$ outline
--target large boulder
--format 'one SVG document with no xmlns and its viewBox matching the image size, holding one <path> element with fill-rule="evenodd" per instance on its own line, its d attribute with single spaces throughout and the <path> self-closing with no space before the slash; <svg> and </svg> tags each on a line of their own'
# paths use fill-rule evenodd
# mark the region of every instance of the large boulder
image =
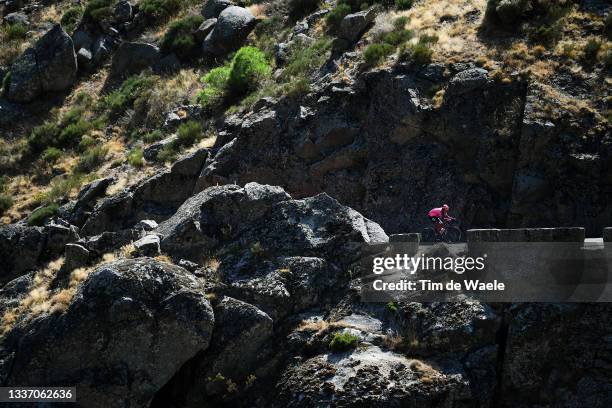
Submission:
<svg viewBox="0 0 612 408">
<path fill-rule="evenodd" d="M 45 313 L 32 320 L 23 318 L 5 339 L 2 351 L 3 371 L 7 373 L 2 383 L 8 386 L 28 384 L 29 386 L 72 385 L 77 387 L 79 405 L 90 407 L 107 407 L 114 406 L 147 407 L 155 394 L 178 370 L 184 363 L 200 351 L 207 348 L 211 337 L 214 319 L 212 309 L 199 282 L 182 268 L 147 258 L 124 260 L 98 267 L 80 286 L 64 312 Z"/>
<path fill-rule="evenodd" d="M 244 8 L 236 6 L 231 6 L 226 8 L 219 14 L 217 22 L 214 28 L 205 39 L 203 43 L 203 52 L 215 55 L 224 55 L 239 48 L 244 42 L 249 34 L 255 26 L 257 21 L 250 11 Z"/>
<path fill-rule="evenodd" d="M 7 98 L 11 101 L 25 103 L 30 102 L 40 95 L 45 92 L 63 91 L 69 89 L 73 84 L 76 78 L 77 68 L 77 58 L 71 37 L 64 31 L 60 25 L 56 25 L 51 29 L 32 47 L 26 50 L 13 64 L 11 68 L 11 79 L 7 94 Z"/>
<path fill-rule="evenodd" d="M 340 24 L 338 33 L 338 37 L 345 40 L 350 43 L 357 41 L 368 27 L 372 24 L 376 15 L 376 8 L 369 8 L 371 9 L 350 14 L 344 17 Z"/>
<path fill-rule="evenodd" d="M 159 48 L 153 44 L 137 42 L 124 42 L 119 47 L 113 56 L 111 72 L 111 76 L 115 78 L 124 77 L 136 74 L 148 68 L 152 67 L 159 61 L 161 56 Z"/>
<path fill-rule="evenodd" d="M 227 8 L 231 6 L 235 6 L 235 3 L 230 0 L 207 0 L 202 9 L 202 14 L 204 18 L 209 19 L 218 17 L 221 12 Z"/>
</svg>

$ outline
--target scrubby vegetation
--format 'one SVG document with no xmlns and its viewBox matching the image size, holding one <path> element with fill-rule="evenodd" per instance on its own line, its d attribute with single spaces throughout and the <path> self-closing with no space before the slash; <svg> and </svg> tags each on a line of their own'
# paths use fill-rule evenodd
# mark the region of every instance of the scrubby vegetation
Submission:
<svg viewBox="0 0 612 408">
<path fill-rule="evenodd" d="M 58 210 L 59 206 L 56 204 L 52 204 L 39 208 L 32 212 L 27 221 L 29 226 L 39 226 L 43 224 L 48 218 L 56 214 Z"/>
<path fill-rule="evenodd" d="M 226 98 L 235 98 L 249 93 L 257 89 L 260 85 L 271 73 L 271 67 L 264 53 L 256 47 L 247 46 L 240 49 L 229 63 L 221 67 L 213 69 L 202 78 L 205 88 L 199 93 L 198 98 L 203 105 L 208 106 L 215 104 Z"/>
<path fill-rule="evenodd" d="M 191 15 L 172 22 L 168 30 L 162 39 L 160 44 L 162 50 L 166 53 L 170 53 L 174 52 L 180 59 L 187 59 L 193 56 L 194 52 L 200 45 L 196 43 L 193 33 L 200 26 L 204 20 L 202 16 L 198 15 Z"/>
<path fill-rule="evenodd" d="M 116 0 L 89 0 L 87 4 L 83 13 L 83 16 L 85 19 L 97 22 L 107 19 L 111 17 L 113 13 L 113 7 Z"/>
<path fill-rule="evenodd" d="M 81 6 L 74 6 L 67 10 L 62 16 L 60 22 L 65 31 L 69 33 L 73 32 L 80 20 L 83 15 L 83 10 Z"/>
<path fill-rule="evenodd" d="M 151 19 L 155 21 L 162 21 L 166 20 L 175 14 L 180 10 L 182 5 L 180 0 L 142 0 L 140 3 L 140 10 L 147 16 Z"/>
<path fill-rule="evenodd" d="M 357 346 L 359 341 L 359 337 L 347 331 L 343 331 L 334 333 L 331 340 L 329 344 L 329 348 L 333 351 L 344 351 L 348 350 Z"/>
</svg>

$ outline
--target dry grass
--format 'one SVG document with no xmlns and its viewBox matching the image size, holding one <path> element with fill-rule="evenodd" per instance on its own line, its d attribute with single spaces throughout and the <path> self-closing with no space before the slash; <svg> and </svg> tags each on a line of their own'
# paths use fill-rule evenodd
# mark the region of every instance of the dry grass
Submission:
<svg viewBox="0 0 612 408">
<path fill-rule="evenodd" d="M 211 257 L 206 259 L 203 263 L 203 267 L 209 269 L 213 272 L 217 272 L 221 264 L 220 260 L 215 257 Z"/>
<path fill-rule="evenodd" d="M 133 242 L 123 246 L 119 249 L 119 253 L 121 258 L 131 258 L 135 251 L 135 247 Z"/>
<path fill-rule="evenodd" d="M 403 340 L 402 336 L 395 334 L 390 334 L 383 337 L 383 344 L 387 349 L 392 350 L 396 350 L 400 348 L 403 344 Z"/>
<path fill-rule="evenodd" d="M 159 125 L 163 123 L 166 113 L 171 110 L 177 105 L 177 101 L 188 100 L 192 100 L 201 87 L 199 79 L 201 75 L 192 69 L 183 69 L 174 77 L 157 81 L 152 91 L 152 93 L 148 101 L 148 107 L 146 123 L 152 125 Z"/>
<path fill-rule="evenodd" d="M 157 256 L 154 259 L 160 262 L 171 264 L 173 264 L 173 262 L 171 258 L 167 255 L 165 254 L 161 254 Z"/>
</svg>

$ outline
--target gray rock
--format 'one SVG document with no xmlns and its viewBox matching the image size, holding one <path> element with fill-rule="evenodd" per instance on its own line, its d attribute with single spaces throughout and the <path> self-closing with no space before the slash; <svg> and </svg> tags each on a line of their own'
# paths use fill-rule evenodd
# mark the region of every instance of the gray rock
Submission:
<svg viewBox="0 0 612 408">
<path fill-rule="evenodd" d="M 115 5 L 114 13 L 115 17 L 115 21 L 118 23 L 124 23 L 132 20 L 133 16 L 133 11 L 132 6 L 128 0 L 122 0 Z"/>
<path fill-rule="evenodd" d="M 78 243 L 86 248 L 96 256 L 101 256 L 107 253 L 113 252 L 141 238 L 141 231 L 131 230 L 124 230 L 116 232 L 106 232 L 79 240 Z"/>
<path fill-rule="evenodd" d="M 153 235 L 151 234 L 144 237 L 133 243 L 137 253 L 141 256 L 150 256 L 154 257 L 160 254 L 160 237 L 157 235 Z"/>
<path fill-rule="evenodd" d="M 156 221 L 152 220 L 140 220 L 135 226 L 136 229 L 141 229 L 148 232 L 154 230 L 158 227 L 158 223 Z"/>
<path fill-rule="evenodd" d="M 217 55 L 224 55 L 239 48 L 244 42 L 249 34 L 255 26 L 257 21 L 250 11 L 244 8 L 235 6 L 231 6 L 224 9 L 220 14 L 214 28 L 208 35 L 203 43 L 203 52 Z"/>
<path fill-rule="evenodd" d="M 15 13 L 10 13 L 6 15 L 3 19 L 5 23 L 13 25 L 16 24 L 27 26 L 29 25 L 29 21 L 27 16 L 23 13 L 19 12 L 13 12 Z"/>
<path fill-rule="evenodd" d="M 16 224 L 12 224 L 4 227 L 0 227 L 0 258 L 4 260 L 0 264 L 0 285 L 2 285 L 36 266 L 41 257 L 46 244 L 46 238 L 43 228 L 39 227 L 28 227 L 24 225 Z"/>
<path fill-rule="evenodd" d="M 79 50 L 82 48 L 89 50 L 91 50 L 94 41 L 88 32 L 82 30 L 78 30 L 73 33 L 72 37 L 74 45 L 75 50 Z"/>
<path fill-rule="evenodd" d="M 207 0 L 204 5 L 202 9 L 202 14 L 204 18 L 209 19 L 218 17 L 221 12 L 227 8 L 236 4 L 230 0 Z"/>
<path fill-rule="evenodd" d="M 113 57 L 111 72 L 111 76 L 115 78 L 126 77 L 140 72 L 155 65 L 160 59 L 161 54 L 159 48 L 153 44 L 134 42 L 124 42 L 118 48 Z"/>
<path fill-rule="evenodd" d="M 194 33 L 194 37 L 198 43 L 201 43 L 206 37 L 213 29 L 217 22 L 217 18 L 208 18 L 202 23 Z"/>
<path fill-rule="evenodd" d="M 65 262 L 63 267 L 68 271 L 71 271 L 78 268 L 85 266 L 89 262 L 90 256 L 90 252 L 83 246 L 79 244 L 74 243 L 70 243 L 65 246 Z"/>
<path fill-rule="evenodd" d="M 168 144 L 174 142 L 177 138 L 176 134 L 171 136 L 160 141 L 154 143 L 146 147 L 143 151 L 143 156 L 146 160 L 151 161 L 155 160 L 160 151 Z M 177 120 L 181 120 L 177 116 Z"/>
<path fill-rule="evenodd" d="M 4 344 L 2 358 L 13 353 L 12 368 L 5 382 L 8 386 L 29 383 L 44 384 L 51 379 L 58 383 L 69 383 L 79 388 L 79 403 L 89 407 L 127 406 L 147 408 L 155 393 L 170 380 L 183 364 L 199 352 L 207 348 L 211 337 L 214 319 L 212 310 L 200 283 L 182 268 L 150 259 L 124 260 L 102 266 L 91 272 L 86 281 L 81 285 L 64 313 L 47 314 L 33 321 L 25 319 L 18 324 Z"/>
<path fill-rule="evenodd" d="M 376 8 L 370 8 L 368 10 L 350 14 L 344 17 L 340 25 L 338 33 L 338 37 L 342 38 L 350 43 L 353 43 L 358 40 L 365 31 L 373 22 L 376 15 Z"/>
<path fill-rule="evenodd" d="M 113 39 L 105 35 L 101 35 L 96 38 L 93 44 L 92 48 L 93 60 L 95 64 L 101 64 L 110 56 L 114 43 Z"/>
<path fill-rule="evenodd" d="M 160 74 L 169 74 L 178 72 L 181 68 L 181 64 L 179 58 L 173 53 L 170 54 L 163 57 L 153 65 L 153 72 Z"/>
<path fill-rule="evenodd" d="M 42 37 L 38 41 L 33 48 L 26 50 L 13 64 L 11 68 L 11 81 L 7 95 L 8 100 L 24 103 L 30 102 L 44 92 L 63 91 L 71 87 L 76 78 L 77 66 L 77 60 L 72 40 L 59 25 L 56 25 Z"/>
<path fill-rule="evenodd" d="M 90 63 L 91 63 L 93 57 L 91 52 L 85 48 L 81 48 L 77 53 L 77 59 L 79 66 L 79 67 L 86 66 Z"/>
<path fill-rule="evenodd" d="M 472 68 L 458 73 L 450 80 L 446 93 L 449 95 L 459 95 L 467 93 L 483 87 L 483 86 L 487 84 L 488 78 L 488 72 L 481 68 Z"/>
</svg>

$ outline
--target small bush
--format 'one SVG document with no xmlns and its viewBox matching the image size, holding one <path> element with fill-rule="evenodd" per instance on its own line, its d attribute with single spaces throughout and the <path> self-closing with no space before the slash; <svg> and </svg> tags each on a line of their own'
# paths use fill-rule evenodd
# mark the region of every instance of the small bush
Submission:
<svg viewBox="0 0 612 408">
<path fill-rule="evenodd" d="M 58 138 L 58 144 L 61 146 L 68 146 L 73 145 L 81 141 L 83 136 L 91 129 L 91 124 L 85 120 L 79 119 L 76 123 L 72 123 L 65 127 L 61 132 Z"/>
<path fill-rule="evenodd" d="M 6 40 L 11 41 L 20 40 L 25 39 L 27 31 L 28 31 L 26 26 L 18 23 L 14 24 L 9 24 L 5 27 L 4 32 L 5 30 L 5 36 Z"/>
<path fill-rule="evenodd" d="M 78 174 L 83 174 L 88 173 L 94 170 L 101 165 L 104 161 L 108 152 L 108 148 L 105 146 L 99 146 L 99 145 L 90 148 L 80 157 L 73 171 Z"/>
<path fill-rule="evenodd" d="M 144 166 L 143 152 L 141 147 L 135 147 L 128 155 L 127 160 L 130 165 L 134 167 L 140 167 Z"/>
<path fill-rule="evenodd" d="M 84 135 L 78 145 L 78 150 L 82 152 L 83 152 L 87 150 L 97 144 L 98 142 L 96 139 L 90 136 L 86 135 Z"/>
<path fill-rule="evenodd" d="M 231 70 L 231 66 L 228 65 L 216 68 L 211 70 L 202 78 L 202 82 L 206 85 L 198 94 L 198 101 L 204 106 L 212 105 L 221 101 L 225 94 Z"/>
<path fill-rule="evenodd" d="M 110 18 L 113 14 L 113 10 L 114 0 L 92 0 L 88 2 L 86 7 L 83 13 L 83 18 L 97 22 Z"/>
<path fill-rule="evenodd" d="M 79 6 L 75 6 L 68 9 L 62 16 L 60 22 L 61 26 L 65 29 L 65 31 L 69 33 L 74 31 L 80 20 L 83 14 L 83 9 Z"/>
<path fill-rule="evenodd" d="M 397 9 L 402 10 L 406 10 L 411 8 L 414 2 L 414 0 L 395 0 L 395 5 Z"/>
<path fill-rule="evenodd" d="M 62 151 L 54 147 L 50 147 L 46 149 L 45 150 L 41 156 L 42 160 L 48 163 L 54 163 L 58 161 L 61 157 L 62 155 Z"/>
<path fill-rule="evenodd" d="M 166 53 L 174 52 L 180 59 L 186 59 L 190 57 L 199 46 L 196 42 L 192 33 L 201 25 L 204 19 L 201 15 L 192 15 L 173 22 L 164 36 L 161 41 L 161 49 Z"/>
<path fill-rule="evenodd" d="M 3 193 L 0 193 L 0 215 L 2 215 L 11 208 L 13 204 L 13 200 L 12 197 L 7 194 Z"/>
<path fill-rule="evenodd" d="M 344 351 L 356 347 L 359 341 L 359 337 L 348 332 L 335 332 L 329 344 L 329 348 L 333 351 Z"/>
<path fill-rule="evenodd" d="M 142 13 L 149 18 L 158 21 L 162 21 L 166 20 L 173 15 L 179 11 L 181 7 L 181 0 L 142 0 L 139 5 Z"/>
<path fill-rule="evenodd" d="M 247 46 L 240 49 L 233 58 L 230 74 L 228 80 L 229 91 L 234 95 L 243 95 L 257 88 L 264 78 L 267 78 L 271 72 L 271 68 L 264 54 L 258 48 Z"/>
<path fill-rule="evenodd" d="M 59 208 L 57 204 L 51 204 L 44 207 L 39 208 L 32 212 L 27 221 L 28 225 L 33 226 L 40 226 L 44 224 L 45 220 L 52 216 L 56 214 Z"/>
<path fill-rule="evenodd" d="M 391 302 L 387 303 L 387 309 L 389 312 L 394 314 L 398 312 L 398 308 L 395 302 Z"/>
<path fill-rule="evenodd" d="M 202 137 L 202 127 L 199 122 L 194 121 L 190 121 L 180 125 L 177 131 L 177 143 L 181 146 L 190 146 L 194 144 L 198 140 Z"/>
<path fill-rule="evenodd" d="M 150 90 L 155 78 L 142 74 L 129 77 L 122 84 L 119 89 L 112 92 L 104 97 L 101 103 L 101 107 L 110 111 L 111 115 L 116 115 L 133 106 L 136 100 L 142 97 Z"/>
<path fill-rule="evenodd" d="M 45 123 L 33 129 L 28 137 L 28 145 L 31 152 L 38 153 L 50 146 L 55 146 L 58 142 L 57 138 L 60 132 L 57 124 L 53 122 L 45 122 Z"/>
<path fill-rule="evenodd" d="M 351 13 L 351 8 L 348 4 L 340 3 L 325 16 L 326 22 L 329 27 L 333 29 L 338 28 L 340 24 L 344 17 Z"/>
<path fill-rule="evenodd" d="M 365 50 L 363 54 L 365 61 L 368 65 L 373 66 L 380 64 L 384 59 L 394 51 L 394 47 L 390 44 L 386 43 L 380 44 L 370 44 Z"/>
<path fill-rule="evenodd" d="M 162 140 L 164 137 L 163 133 L 159 130 L 155 130 L 153 131 L 148 133 L 143 136 L 142 139 L 145 143 L 153 143 Z"/>
<path fill-rule="evenodd" d="M 584 48 L 583 51 L 582 59 L 584 63 L 589 65 L 593 65 L 597 62 L 598 58 L 598 54 L 602 46 L 602 42 L 596 39 L 589 39 Z"/>
<path fill-rule="evenodd" d="M 403 47 L 400 51 L 400 60 L 405 61 L 410 61 L 415 64 L 422 65 L 430 63 L 433 55 L 432 44 L 438 41 L 436 36 L 420 36 L 418 43 Z"/>
</svg>

